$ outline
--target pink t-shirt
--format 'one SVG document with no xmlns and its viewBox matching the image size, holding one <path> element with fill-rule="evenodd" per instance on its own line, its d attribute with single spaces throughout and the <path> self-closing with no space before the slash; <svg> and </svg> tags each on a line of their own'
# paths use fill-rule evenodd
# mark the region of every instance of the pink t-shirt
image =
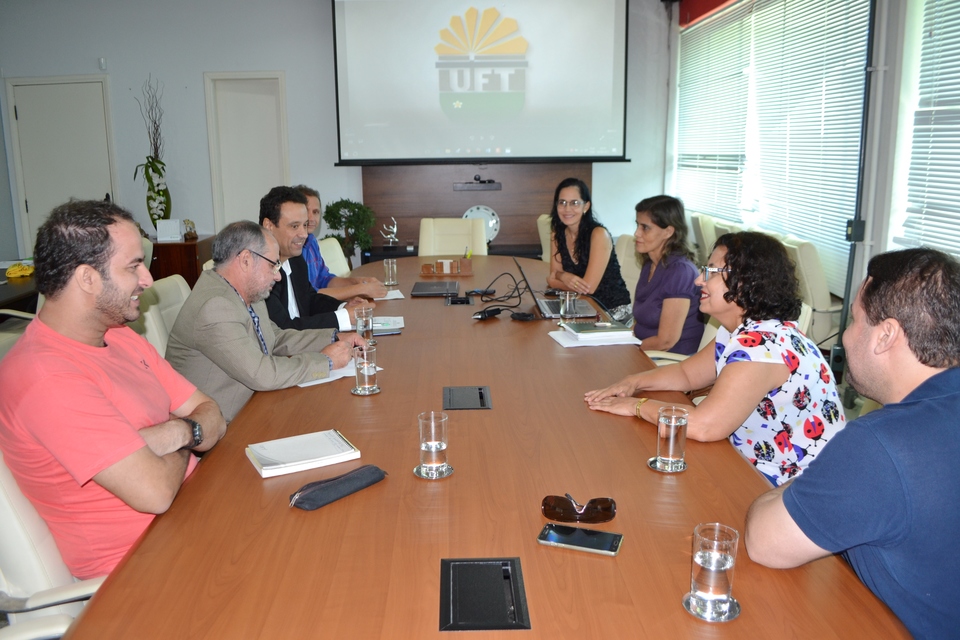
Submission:
<svg viewBox="0 0 960 640">
<path fill-rule="evenodd" d="M 29 324 L 23 336 L 0 363 L 0 446 L 6 463 L 22 491 L 45 520 L 72 575 L 83 579 L 108 574 L 155 517 L 135 510 L 92 480 L 93 476 L 147 445 L 137 430 L 163 422 L 194 393 L 195 387 L 174 370 L 147 341 L 127 327 L 107 330 L 104 348 L 92 347 L 64 337 L 36 319 Z M 192 473 L 197 461 L 192 455 L 186 474 Z"/>
</svg>

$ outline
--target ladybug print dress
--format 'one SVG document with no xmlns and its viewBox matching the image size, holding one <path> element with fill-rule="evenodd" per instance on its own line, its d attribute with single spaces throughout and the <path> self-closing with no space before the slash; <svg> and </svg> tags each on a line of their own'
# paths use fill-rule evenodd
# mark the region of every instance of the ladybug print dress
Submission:
<svg viewBox="0 0 960 640">
<path fill-rule="evenodd" d="M 747 320 L 732 333 L 721 327 L 717 332 L 715 357 L 718 376 L 726 364 L 744 361 L 787 364 L 791 375 L 782 386 L 772 389 L 743 423 L 730 437 L 731 443 L 773 483 L 779 485 L 800 474 L 818 453 L 845 425 L 845 417 L 831 371 L 816 345 L 798 330 L 795 323 L 776 320 L 755 321 Z"/>
</svg>

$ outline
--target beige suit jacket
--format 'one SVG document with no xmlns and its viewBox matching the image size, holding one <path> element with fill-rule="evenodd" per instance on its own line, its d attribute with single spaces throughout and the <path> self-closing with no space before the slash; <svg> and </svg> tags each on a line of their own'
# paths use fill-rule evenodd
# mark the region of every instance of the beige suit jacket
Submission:
<svg viewBox="0 0 960 640">
<path fill-rule="evenodd" d="M 305 330 L 282 330 L 271 321 L 264 302 L 254 303 L 253 308 L 260 320 L 261 330 L 270 355 L 263 354 L 251 317 L 237 292 L 215 271 L 209 270 L 202 273 L 189 297 L 184 304 L 171 331 L 165 356 L 175 369 L 218 403 L 225 418 L 231 421 L 255 391 L 280 389 L 329 376 L 329 358 L 319 352 L 331 343 L 335 331 L 327 329 Z"/>
</svg>

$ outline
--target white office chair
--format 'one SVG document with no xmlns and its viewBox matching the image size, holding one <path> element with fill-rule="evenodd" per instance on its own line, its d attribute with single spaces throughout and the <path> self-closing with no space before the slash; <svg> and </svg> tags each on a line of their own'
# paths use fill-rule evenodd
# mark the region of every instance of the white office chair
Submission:
<svg viewBox="0 0 960 640">
<path fill-rule="evenodd" d="M 319 240 L 319 247 L 321 255 L 326 265 L 330 272 L 339 277 L 346 277 L 350 275 L 351 269 L 339 241 L 335 238 L 330 237 Z"/>
<path fill-rule="evenodd" d="M 541 214 L 537 220 L 538 232 L 541 244 L 542 252 L 541 257 L 542 261 L 549 263 L 551 260 L 550 249 L 551 251 L 551 236 L 552 232 L 551 225 L 551 218 L 550 214 Z"/>
<path fill-rule="evenodd" d="M 700 232 L 702 236 L 702 256 L 700 254 L 701 264 L 706 265 L 717 239 L 719 236 L 715 226 L 715 220 L 712 216 L 701 214 L 699 216 Z M 701 245 L 701 240 L 698 236 L 697 242 Z"/>
<path fill-rule="evenodd" d="M 152 262 L 154 247 L 153 241 L 147 238 L 141 236 L 142 247 L 144 252 L 144 263 L 148 270 L 150 269 Z"/>
<path fill-rule="evenodd" d="M 0 524 L 0 590 L 0 612 L 6 613 L 11 626 L 0 629 L 0 640 L 27 638 L 49 638 L 61 636 L 82 608 L 81 600 L 89 599 L 106 577 L 76 582 L 64 563 L 47 525 L 22 493 L 0 454 Z"/>
<path fill-rule="evenodd" d="M 783 237 L 783 243 L 787 250 L 789 256 L 794 263 L 801 290 L 801 299 L 811 307 L 812 313 L 809 330 L 804 333 L 816 342 L 822 351 L 828 353 L 835 342 L 839 329 L 840 312 L 842 308 L 842 299 L 831 295 L 816 245 L 808 241 L 789 235 Z"/>
<path fill-rule="evenodd" d="M 202 266 L 202 270 L 204 271 L 211 270 L 214 268 L 215 264 L 213 259 L 208 259 Z"/>
<path fill-rule="evenodd" d="M 0 358 L 1 360 L 14 345 L 26 328 L 27 324 L 33 319 L 34 314 L 16 310 L 6 309 L 0 309 L 0 343 Z"/>
<path fill-rule="evenodd" d="M 645 352 L 647 356 L 651 358 L 657 366 L 662 366 L 679 362 L 688 358 L 688 355 L 658 350 L 651 350 Z M 719 326 L 719 322 L 710 317 L 704 327 L 704 331 L 698 348 L 698 352 L 710 343 L 716 336 Z"/>
<path fill-rule="evenodd" d="M 184 302 L 189 295 L 191 291 L 184 278 L 177 273 L 166 278 L 156 280 L 153 285 L 142 293 L 140 297 L 141 318 L 130 324 L 133 329 L 145 337 L 157 350 L 161 356 L 165 355 L 169 334 Z"/>
<path fill-rule="evenodd" d="M 637 284 L 640 276 L 641 268 L 636 251 L 634 236 L 629 234 L 623 234 L 616 239 L 615 246 L 615 251 L 620 267 L 621 275 L 625 282 L 628 290 L 630 294 L 631 304 L 634 302 Z"/>
<path fill-rule="evenodd" d="M 468 251 L 475 255 L 483 256 L 488 255 L 485 231 L 485 222 L 479 218 L 422 218 L 420 225 L 419 250 L 417 255 L 424 256 L 452 255 L 461 256 Z"/>
</svg>

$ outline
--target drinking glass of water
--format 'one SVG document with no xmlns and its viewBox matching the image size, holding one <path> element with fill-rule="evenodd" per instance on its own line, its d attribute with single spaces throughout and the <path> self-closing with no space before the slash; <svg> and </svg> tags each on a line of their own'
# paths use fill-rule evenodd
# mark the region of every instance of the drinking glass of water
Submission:
<svg viewBox="0 0 960 640">
<path fill-rule="evenodd" d="M 420 463 L 413 471 L 416 476 L 426 479 L 439 479 L 444 478 L 452 474 L 454 470 L 447 462 L 448 428 L 448 417 L 446 413 L 430 411 L 419 414 L 418 419 L 419 423 Z"/>
<path fill-rule="evenodd" d="M 378 343 L 373 338 L 373 308 L 365 306 L 357 307 L 354 311 L 356 322 L 356 330 L 367 342 L 370 346 L 374 346 Z"/>
<path fill-rule="evenodd" d="M 350 391 L 353 395 L 364 396 L 380 393 L 380 389 L 377 382 L 376 348 L 358 346 L 353 349 L 354 355 L 354 360 L 356 371 L 356 387 Z"/>
<path fill-rule="evenodd" d="M 567 291 L 563 291 L 559 293 L 560 307 L 560 312 L 561 320 L 568 320 L 576 318 L 577 300 L 579 296 L 578 292 Z"/>
<path fill-rule="evenodd" d="M 736 529 L 719 523 L 698 524 L 694 531 L 692 551 L 693 551 L 690 592 L 684 596 L 682 602 L 685 609 L 694 616 L 706 621 L 721 622 L 732 620 L 740 614 L 740 605 L 732 596 L 732 589 L 739 535 Z"/>
<path fill-rule="evenodd" d="M 657 426 L 658 434 L 657 456 L 648 460 L 648 465 L 655 470 L 668 473 L 673 473 L 685 470 L 687 466 L 684 459 L 688 413 L 687 409 L 679 406 L 664 406 L 659 409 Z"/>
</svg>

